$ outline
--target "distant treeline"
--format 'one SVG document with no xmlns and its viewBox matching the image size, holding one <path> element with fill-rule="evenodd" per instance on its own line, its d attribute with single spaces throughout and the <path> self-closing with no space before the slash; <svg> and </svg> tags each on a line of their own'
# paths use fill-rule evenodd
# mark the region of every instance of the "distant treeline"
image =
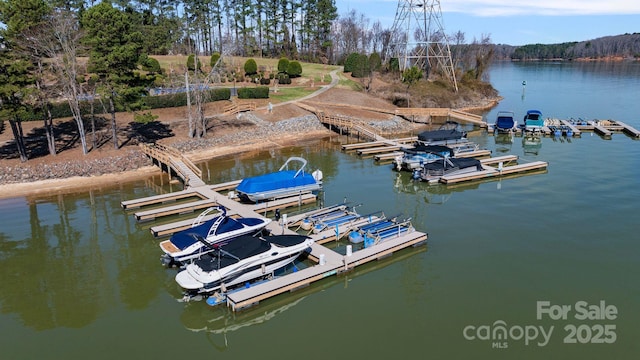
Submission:
<svg viewBox="0 0 640 360">
<path fill-rule="evenodd" d="M 630 58 L 640 59 L 640 33 L 627 34 L 603 37 L 591 40 L 578 42 L 570 42 L 555 44 L 535 44 L 520 46 L 500 45 L 502 44 L 495 45 L 495 59 L 528 60 L 541 60 L 562 59 L 566 60 L 581 59 L 599 59 L 615 57 Z"/>
</svg>

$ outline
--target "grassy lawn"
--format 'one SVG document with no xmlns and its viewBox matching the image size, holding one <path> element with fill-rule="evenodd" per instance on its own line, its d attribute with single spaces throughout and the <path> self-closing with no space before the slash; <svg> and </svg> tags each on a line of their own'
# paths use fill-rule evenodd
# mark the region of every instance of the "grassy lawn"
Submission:
<svg viewBox="0 0 640 360">
<path fill-rule="evenodd" d="M 284 102 L 301 98 L 310 94 L 318 90 L 318 88 L 307 88 L 293 87 L 287 88 L 283 87 L 279 87 L 278 93 L 270 92 L 269 97 L 277 103 Z"/>
<path fill-rule="evenodd" d="M 330 83 L 331 79 L 330 72 L 342 67 L 320 64 L 301 62 L 303 72 L 300 78 L 296 79 L 297 84 L 280 86 L 277 93 L 271 92 L 270 97 L 273 101 L 278 103 L 298 99 L 314 92 L 318 90 L 318 86 Z M 159 61 L 160 65 L 166 73 L 183 74 L 185 70 L 187 60 L 187 56 L 181 55 L 168 55 L 164 56 L 151 56 Z M 253 58 L 256 62 L 259 69 L 263 69 L 268 73 L 277 72 L 277 66 L 279 59 L 263 58 Z M 246 57 L 231 57 L 224 60 L 228 68 L 241 72 L 247 59 Z M 345 83 L 347 88 L 357 88 L 358 84 L 345 78 L 341 74 L 341 84 Z M 209 56 L 199 58 L 205 71 L 209 71 Z M 253 84 L 243 83 L 236 83 L 236 87 L 253 86 Z M 233 83 L 226 82 L 219 85 L 225 87 L 233 87 Z M 273 87 L 273 82 L 268 86 Z"/>
<path fill-rule="evenodd" d="M 329 65 L 301 62 L 303 72 L 302 77 L 314 80 L 316 82 L 326 82 L 330 81 L 329 73 L 336 69 L 341 69 L 341 67 Z M 151 56 L 159 61 L 161 67 L 168 73 L 175 72 L 180 73 L 184 73 L 184 69 L 187 61 L 187 56 L 181 55 L 168 55 L 164 56 Z M 260 70 L 261 65 L 268 72 L 277 72 L 277 64 L 280 59 L 262 58 L 253 58 L 256 62 Z M 230 68 L 234 68 L 238 71 L 242 71 L 244 64 L 248 58 L 244 57 L 231 57 L 224 60 Z M 209 56 L 202 56 L 200 60 L 206 71 L 209 67 Z"/>
</svg>

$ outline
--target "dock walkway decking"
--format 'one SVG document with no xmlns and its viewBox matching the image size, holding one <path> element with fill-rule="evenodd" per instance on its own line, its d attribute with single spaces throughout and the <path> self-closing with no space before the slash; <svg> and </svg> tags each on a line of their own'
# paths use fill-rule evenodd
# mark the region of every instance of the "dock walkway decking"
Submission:
<svg viewBox="0 0 640 360">
<path fill-rule="evenodd" d="M 354 252 L 349 256 L 339 254 L 327 248 L 317 244 L 312 245 L 311 256 L 317 259 L 323 258 L 324 262 L 298 271 L 276 279 L 234 292 L 227 297 L 227 304 L 234 312 L 254 305 L 270 297 L 301 288 L 324 278 L 350 270 L 359 265 L 388 256 L 399 250 L 425 242 L 427 238 L 427 234 L 415 231 L 406 235 L 386 240 L 374 246 Z"/>
</svg>

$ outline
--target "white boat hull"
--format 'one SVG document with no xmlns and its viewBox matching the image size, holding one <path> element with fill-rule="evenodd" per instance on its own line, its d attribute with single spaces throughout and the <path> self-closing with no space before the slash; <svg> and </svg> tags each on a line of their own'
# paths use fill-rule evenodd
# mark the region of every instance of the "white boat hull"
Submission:
<svg viewBox="0 0 640 360">
<path fill-rule="evenodd" d="M 314 240 L 308 239 L 299 244 L 287 247 L 279 247 L 272 244 L 269 250 L 255 256 L 243 259 L 238 262 L 218 270 L 205 271 L 194 263 L 188 264 L 185 269 L 178 273 L 175 278 L 177 283 L 185 290 L 193 292 L 206 293 L 218 290 L 223 287 L 228 288 L 248 281 L 266 276 L 294 261 L 302 252 L 311 246 Z"/>
<path fill-rule="evenodd" d="M 199 257 L 213 250 L 201 242 L 197 242 L 190 246 L 182 250 L 170 246 L 171 240 L 165 240 L 160 243 L 160 247 L 165 254 L 176 262 L 185 262 Z M 235 230 L 209 237 L 206 240 L 209 245 L 219 244 L 242 235 L 256 233 L 262 229 L 272 221 L 270 219 L 264 218 L 261 223 L 251 226 L 246 226 L 241 229 Z"/>
</svg>

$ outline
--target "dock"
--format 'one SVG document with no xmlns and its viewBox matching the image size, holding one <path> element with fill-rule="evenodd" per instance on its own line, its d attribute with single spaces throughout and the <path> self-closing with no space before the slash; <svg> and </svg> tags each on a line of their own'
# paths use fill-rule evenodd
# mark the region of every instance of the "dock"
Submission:
<svg viewBox="0 0 640 360">
<path fill-rule="evenodd" d="M 507 155 L 503 156 L 480 160 L 484 170 L 461 174 L 453 175 L 446 175 L 440 178 L 438 182 L 445 184 L 450 184 L 497 177 L 501 177 L 514 174 L 538 171 L 546 170 L 548 166 L 548 163 L 543 161 L 536 161 L 519 164 L 514 164 L 518 159 L 518 157 L 514 155 Z"/>
<path fill-rule="evenodd" d="M 235 312 L 257 304 L 266 299 L 307 286 L 314 282 L 349 271 L 360 265 L 389 256 L 404 248 L 426 244 L 427 234 L 416 230 L 411 226 L 407 228 L 404 224 L 398 224 L 398 231 L 391 227 L 391 234 L 360 250 L 351 251 L 351 245 L 347 246 L 347 253 L 343 255 L 321 244 L 339 240 L 351 231 L 381 219 L 379 216 L 368 215 L 357 217 L 346 222 L 329 227 L 315 234 L 309 235 L 314 241 L 307 257 L 316 264 L 295 272 L 267 281 L 261 281 L 250 287 L 234 289 L 226 295 L 226 303 Z M 124 210 L 140 209 L 133 214 L 137 221 L 153 221 L 164 217 L 188 213 L 213 206 L 225 207 L 228 215 L 235 217 L 257 217 L 266 216 L 268 212 L 316 202 L 316 195 L 309 193 L 252 204 L 239 203 L 232 192 L 226 195 L 218 191 L 233 190 L 240 181 L 235 181 L 222 184 L 192 186 L 198 182 L 188 178 L 185 182 L 192 185 L 184 190 L 173 193 L 155 195 L 139 199 L 122 201 L 121 205 Z M 190 227 L 194 219 L 183 219 L 173 222 L 152 226 L 150 230 L 154 237 L 167 236 Z M 290 222 L 284 223 L 284 216 L 281 223 L 273 221 L 266 226 L 266 231 L 272 234 L 295 234 L 289 227 L 302 220 L 307 214 L 322 211 L 317 209 L 303 214 L 295 215 Z"/>
<path fill-rule="evenodd" d="M 557 126 L 561 126 L 565 128 L 570 129 L 574 137 L 579 137 L 583 131 L 592 131 L 606 139 L 609 139 L 614 133 L 619 132 L 623 133 L 633 138 L 640 138 L 640 131 L 629 125 L 621 121 L 615 120 L 592 120 L 576 119 L 572 118 L 568 119 L 555 119 L 551 118 L 546 120 L 549 124 L 544 131 L 545 135 L 550 135 L 552 132 L 549 127 Z"/>
<path fill-rule="evenodd" d="M 256 305 L 261 301 L 271 297 L 305 287 L 316 281 L 351 270 L 357 266 L 392 255 L 396 251 L 412 246 L 417 246 L 427 241 L 427 234 L 416 231 L 404 236 L 387 240 L 377 245 L 354 252 L 350 255 L 343 255 L 317 244 L 313 244 L 310 257 L 316 259 L 318 264 L 279 278 L 231 293 L 227 297 L 227 305 L 235 312 Z"/>
</svg>

